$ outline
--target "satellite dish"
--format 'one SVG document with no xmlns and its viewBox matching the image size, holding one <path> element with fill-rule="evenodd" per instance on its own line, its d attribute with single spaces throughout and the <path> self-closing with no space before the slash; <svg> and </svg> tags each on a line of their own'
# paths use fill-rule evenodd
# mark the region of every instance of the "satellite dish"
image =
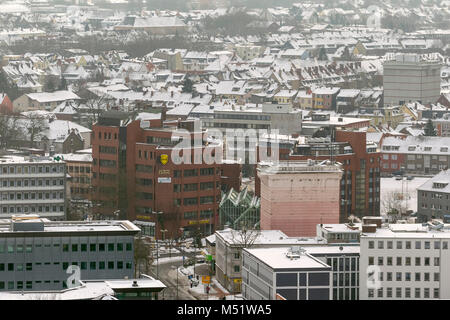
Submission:
<svg viewBox="0 0 450 320">
<path fill-rule="evenodd" d="M 342 245 L 341 247 L 340 245 L 339 250 L 342 251 L 343 249 Z"/>
</svg>

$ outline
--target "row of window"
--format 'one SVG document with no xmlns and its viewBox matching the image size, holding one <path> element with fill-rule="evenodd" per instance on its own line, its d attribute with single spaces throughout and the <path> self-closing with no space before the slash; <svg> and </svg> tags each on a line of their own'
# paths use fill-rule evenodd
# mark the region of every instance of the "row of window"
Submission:
<svg viewBox="0 0 450 320">
<path fill-rule="evenodd" d="M 3 174 L 18 174 L 49 173 L 64 173 L 65 171 L 64 165 L 54 165 L 50 166 L 50 165 L 45 166 L 39 165 L 41 166 L 3 166 L 1 171 L 0 172 Z"/>
<path fill-rule="evenodd" d="M 406 287 L 408 288 L 395 288 L 395 298 L 431 298 L 431 288 L 423 288 L 423 296 L 422 293 L 422 288 L 412 288 Z M 377 290 L 377 298 L 393 298 L 393 288 L 389 287 L 387 288 L 380 288 Z M 439 292 L 439 288 L 433 288 L 433 298 L 438 299 L 440 295 Z M 368 289 L 368 298 L 375 298 L 375 289 Z M 414 292 L 414 297 L 412 296 L 412 292 Z M 386 296 L 384 296 L 384 292 L 386 292 Z M 401 294 L 404 292 L 404 295 Z"/>
<path fill-rule="evenodd" d="M 395 275 L 395 281 L 412 281 L 412 273 L 410 272 L 396 272 Z M 414 281 L 423 281 L 427 282 L 431 281 L 431 273 L 427 272 L 424 272 L 422 277 L 422 273 L 418 272 L 414 272 Z M 384 272 L 379 272 L 378 275 L 378 280 L 381 281 L 394 281 L 393 274 L 395 273 L 391 272 L 386 272 L 386 278 L 384 278 Z M 440 273 L 433 273 L 433 281 L 440 281 Z"/>
<path fill-rule="evenodd" d="M 103 132 L 103 139 L 106 140 L 112 140 L 112 133 L 110 132 Z M 102 138 L 102 132 L 98 132 L 98 139 L 101 140 Z M 114 133 L 114 140 L 117 140 L 117 133 Z M 92 138 L 95 139 L 95 134 L 94 135 L 93 133 Z"/>
<path fill-rule="evenodd" d="M 69 248 L 71 252 L 76 252 L 80 251 L 83 252 L 87 252 L 89 247 L 90 252 L 100 251 L 98 252 L 107 251 L 124 251 L 124 247 L 126 251 L 132 251 L 132 243 L 127 243 L 124 245 L 124 243 L 116 243 L 118 244 L 110 243 L 106 244 L 104 243 L 94 244 L 96 243 L 86 244 L 62 244 L 62 248 L 63 252 L 69 252 Z M 31 253 L 33 252 L 33 244 L 21 245 L 20 244 L 15 246 L 11 244 L 6 246 L 0 245 L 0 253 L 4 253 L 6 248 L 6 252 L 11 253 L 23 253 L 21 252 Z M 50 244 L 41 245 L 43 244 L 35 244 L 34 248 L 51 247 Z M 59 243 L 54 243 L 53 247 L 57 248 L 61 246 Z"/>
<path fill-rule="evenodd" d="M 17 179 L 15 180 L 3 180 L 0 185 L 0 188 L 21 187 L 32 187 L 37 186 L 42 187 L 47 186 L 63 186 L 64 184 L 64 179 L 29 179 L 31 180 L 26 179 L 22 180 L 23 179 Z"/>
<path fill-rule="evenodd" d="M 398 266 L 402 266 L 403 259 L 404 261 L 404 265 L 407 266 L 411 266 L 412 257 L 408 257 L 396 257 L 396 265 Z M 431 258 L 429 257 L 423 257 L 423 262 L 423 266 L 431 266 Z M 386 257 L 386 264 L 388 266 L 392 266 L 393 264 L 393 257 Z M 422 258 L 422 257 L 415 257 L 415 266 L 421 266 Z M 381 265 L 380 266 L 384 265 L 384 259 L 385 257 L 378 257 L 377 261 L 377 265 Z M 433 262 L 434 262 L 433 266 L 439 266 L 440 264 L 440 258 L 438 257 L 434 257 Z M 368 260 L 369 265 L 374 265 L 375 258 L 373 257 L 369 257 Z"/>
<path fill-rule="evenodd" d="M 184 184 L 183 187 L 183 191 L 186 192 L 193 191 L 197 191 L 198 189 L 198 184 L 196 183 L 192 183 L 188 184 Z M 215 182 L 201 182 L 200 185 L 200 190 L 209 190 L 214 189 Z M 181 189 L 181 184 L 174 184 L 173 187 L 173 191 L 176 192 L 181 192 L 182 188 Z"/>
<path fill-rule="evenodd" d="M 1 193 L 1 198 L 3 201 L 22 200 L 36 200 L 34 199 L 41 200 L 60 199 L 64 199 L 64 193 L 62 192 L 11 192 L 7 193 Z"/>
<path fill-rule="evenodd" d="M 117 152 L 117 148 L 112 146 L 101 146 L 100 144 L 99 149 L 99 153 L 114 154 L 118 153 Z"/>
<path fill-rule="evenodd" d="M 412 247 L 412 241 L 396 241 L 396 249 L 411 249 Z M 431 249 L 431 241 L 424 241 L 423 244 L 423 248 L 426 249 Z M 380 249 L 384 249 L 385 241 L 377 241 L 377 248 Z M 434 246 L 433 244 L 434 249 L 441 249 L 441 241 L 434 241 Z M 386 241 L 386 248 L 389 249 L 393 249 L 393 242 L 395 241 Z M 422 247 L 422 241 L 415 241 L 415 249 L 421 249 Z M 375 241 L 371 240 L 368 244 L 369 249 L 375 249 Z M 442 241 L 442 249 L 448 250 L 448 241 Z M 404 242 L 404 247 L 403 245 Z"/>
<path fill-rule="evenodd" d="M 68 172 L 70 173 L 74 172 L 75 173 L 89 173 L 91 172 L 91 168 L 88 166 L 75 166 L 69 165 L 68 168 Z"/>
<path fill-rule="evenodd" d="M 1 209 L 1 213 L 3 214 L 26 213 L 37 213 L 37 212 L 41 213 L 46 212 L 44 213 L 55 212 L 64 212 L 64 206 L 62 205 L 31 205 L 29 206 L 2 206 Z"/>
</svg>

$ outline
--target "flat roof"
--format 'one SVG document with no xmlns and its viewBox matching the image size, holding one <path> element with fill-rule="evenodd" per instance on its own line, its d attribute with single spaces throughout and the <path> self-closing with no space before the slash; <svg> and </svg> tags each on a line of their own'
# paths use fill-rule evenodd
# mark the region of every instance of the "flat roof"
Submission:
<svg viewBox="0 0 450 320">
<path fill-rule="evenodd" d="M 49 221 L 46 219 L 42 219 L 37 219 L 20 221 L 14 221 L 14 223 L 23 223 L 44 222 L 44 230 L 42 231 L 37 230 L 29 231 L 12 231 L 11 228 L 12 219 L 4 219 L 0 220 L 0 234 L 7 233 L 60 233 L 69 232 L 73 233 L 82 232 L 112 232 L 114 231 L 119 232 L 130 231 L 138 233 L 140 229 L 128 220 L 123 220 L 87 221 Z"/>
<path fill-rule="evenodd" d="M 273 269 L 314 269 L 331 268 L 331 267 L 317 259 L 306 253 L 299 254 L 301 258 L 291 259 L 286 256 L 291 247 L 278 247 L 276 248 L 266 248 L 244 249 L 246 251 L 257 259 L 261 261 Z"/>
</svg>

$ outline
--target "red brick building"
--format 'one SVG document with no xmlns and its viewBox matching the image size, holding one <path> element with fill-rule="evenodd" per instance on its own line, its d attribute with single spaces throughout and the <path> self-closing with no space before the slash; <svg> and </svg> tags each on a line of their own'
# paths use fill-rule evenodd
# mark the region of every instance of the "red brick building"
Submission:
<svg viewBox="0 0 450 320">
<path fill-rule="evenodd" d="M 176 238 L 193 235 L 197 232 L 208 234 L 214 232 L 218 221 L 218 207 L 221 196 L 221 188 L 228 185 L 240 188 L 239 164 L 204 163 L 203 153 L 215 155 L 215 148 L 222 149 L 221 145 L 208 145 L 204 140 L 205 131 L 196 131 L 193 121 L 179 121 L 165 122 L 159 119 L 153 120 L 130 120 L 127 115 L 116 113 L 109 113 L 101 118 L 93 127 L 93 173 L 94 199 L 98 202 L 97 213 L 110 217 L 116 211 L 118 218 L 123 218 L 154 223 L 156 237 Z M 186 161 L 180 164 L 173 162 L 172 151 L 179 142 L 176 137 L 180 136 L 180 129 L 188 129 L 191 148 L 190 158 L 187 152 L 180 152 Z M 227 178 L 222 181 L 222 176 Z"/>
<path fill-rule="evenodd" d="M 13 112 L 13 105 L 7 94 L 1 93 L 0 94 L 0 113 L 4 114 L 8 114 Z"/>
</svg>

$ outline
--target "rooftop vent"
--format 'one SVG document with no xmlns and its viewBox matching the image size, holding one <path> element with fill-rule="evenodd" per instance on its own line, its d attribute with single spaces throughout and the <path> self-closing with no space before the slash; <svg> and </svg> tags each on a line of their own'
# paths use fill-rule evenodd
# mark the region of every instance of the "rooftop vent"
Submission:
<svg viewBox="0 0 450 320">
<path fill-rule="evenodd" d="M 133 287 L 138 287 L 138 285 L 137 280 L 134 280 L 132 284 Z"/>
<path fill-rule="evenodd" d="M 305 250 L 298 246 L 294 246 L 290 248 L 289 249 L 287 253 L 286 252 L 286 257 L 290 259 L 291 260 L 300 259 L 301 255 L 305 252 Z"/>
</svg>

